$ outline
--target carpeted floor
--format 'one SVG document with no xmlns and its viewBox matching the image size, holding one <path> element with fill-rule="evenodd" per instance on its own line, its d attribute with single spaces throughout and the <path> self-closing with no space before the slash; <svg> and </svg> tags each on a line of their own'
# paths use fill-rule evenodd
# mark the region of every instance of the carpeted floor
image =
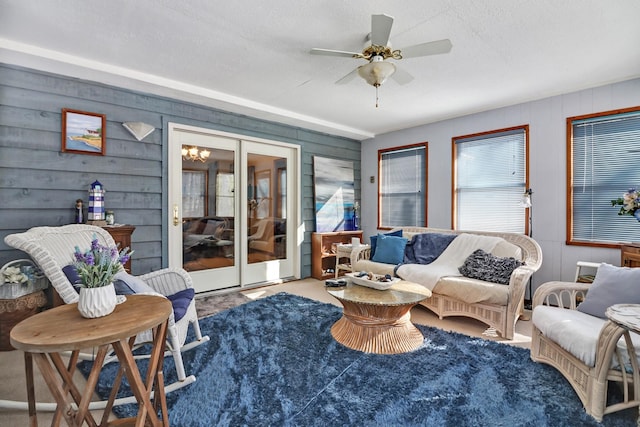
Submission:
<svg viewBox="0 0 640 427">
<path fill-rule="evenodd" d="M 183 354 L 186 370 L 197 374 L 196 382 L 167 396 L 171 426 L 316 426 L 339 425 L 370 426 L 601 426 L 586 414 L 573 390 L 555 369 L 530 361 L 528 350 L 418 325 L 426 338 L 423 346 L 414 352 L 398 355 L 374 355 L 351 350 L 335 342 L 330 333 L 330 327 L 341 315 L 341 308 L 281 292 L 202 319 L 200 328 L 211 337 L 211 341 Z M 604 416 L 604 426 L 635 426 L 636 409 Z M 117 366 L 107 366 L 101 374 L 99 393 L 107 393 Z M 127 416 L 136 410 L 135 404 L 114 408 L 119 416 Z M 168 357 L 165 368 L 168 383 L 173 381 L 173 361 Z M 80 368 L 86 371 L 90 366 L 85 362 Z"/>
</svg>

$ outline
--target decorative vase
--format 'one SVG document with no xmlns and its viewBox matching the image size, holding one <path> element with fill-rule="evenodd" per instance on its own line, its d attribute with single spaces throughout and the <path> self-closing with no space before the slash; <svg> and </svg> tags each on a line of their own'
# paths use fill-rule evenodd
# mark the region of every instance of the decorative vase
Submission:
<svg viewBox="0 0 640 427">
<path fill-rule="evenodd" d="M 81 315 L 86 318 L 96 318 L 105 316 L 113 312 L 117 303 L 117 299 L 113 283 L 109 284 L 110 285 L 93 288 L 80 288 L 78 305 L 78 309 Z"/>
</svg>

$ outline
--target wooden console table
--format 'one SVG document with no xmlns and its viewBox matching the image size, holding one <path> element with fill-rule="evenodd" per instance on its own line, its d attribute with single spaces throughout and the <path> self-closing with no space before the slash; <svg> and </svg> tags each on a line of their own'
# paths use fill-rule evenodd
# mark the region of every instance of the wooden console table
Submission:
<svg viewBox="0 0 640 427">
<path fill-rule="evenodd" d="M 138 426 L 149 425 L 154 426 L 169 425 L 164 387 L 163 372 L 164 351 L 168 320 L 173 307 L 168 299 L 149 295 L 128 295 L 126 301 L 118 305 L 112 313 L 103 317 L 92 319 L 83 318 L 78 311 L 76 303 L 63 305 L 35 315 L 21 322 L 12 329 L 10 336 L 12 346 L 24 352 L 30 426 L 37 426 L 33 370 L 34 359 L 57 404 L 57 408 L 52 425 L 59 425 L 62 416 L 69 426 L 81 426 L 85 420 L 88 425 L 110 425 L 108 417 L 123 377 L 126 376 L 139 406 L 137 417 L 125 420 L 115 420 L 114 424 L 130 423 Z M 120 363 L 120 368 L 114 380 L 113 390 L 108 401 L 101 421 L 97 423 L 88 409 L 105 357 L 112 345 Z M 153 347 L 145 382 L 141 377 L 131 350 L 137 334 L 148 329 L 153 329 Z M 83 393 L 72 380 L 80 350 L 97 347 L 96 357 Z M 61 353 L 71 351 L 68 367 L 64 363 Z M 159 409 L 163 415 L 161 421 L 157 414 Z M 70 398 L 77 405 L 75 409 Z M 151 397 L 154 392 L 152 404 Z"/>
<path fill-rule="evenodd" d="M 108 232 L 113 238 L 116 244 L 119 245 L 119 249 L 123 249 L 128 247 L 131 248 L 131 236 L 134 231 L 136 227 L 131 225 L 113 225 L 111 226 L 102 226 L 102 228 Z M 131 271 L 131 259 L 124 266 L 126 271 L 130 273 Z"/>
<path fill-rule="evenodd" d="M 621 245 L 621 267 L 640 267 L 640 244 L 627 244 Z"/>
</svg>

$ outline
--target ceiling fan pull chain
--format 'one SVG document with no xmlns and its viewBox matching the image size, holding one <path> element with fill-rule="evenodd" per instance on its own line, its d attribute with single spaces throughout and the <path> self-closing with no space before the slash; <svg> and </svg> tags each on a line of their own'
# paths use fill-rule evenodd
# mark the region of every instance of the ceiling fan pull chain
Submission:
<svg viewBox="0 0 640 427">
<path fill-rule="evenodd" d="M 378 91 L 379 85 L 377 85 L 375 86 L 376 94 L 376 100 L 375 107 L 378 108 Z"/>
</svg>

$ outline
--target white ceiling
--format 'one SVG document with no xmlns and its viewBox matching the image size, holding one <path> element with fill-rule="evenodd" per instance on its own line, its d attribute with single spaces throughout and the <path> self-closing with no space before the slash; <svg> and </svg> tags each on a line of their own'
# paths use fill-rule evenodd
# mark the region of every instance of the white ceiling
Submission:
<svg viewBox="0 0 640 427">
<path fill-rule="evenodd" d="M 185 100 L 261 118 L 361 140 L 400 129 L 610 83 L 640 77 L 640 0 L 483 0 L 394 0 L 267 0 L 133 0 L 0 0 L 0 62 L 27 66 Z M 366 61 L 357 59 L 309 55 L 311 47 L 361 52 L 371 24 L 371 14 L 388 13 L 395 19 L 390 38 L 394 49 L 423 42 L 449 38 L 454 46 L 449 54 L 400 60 L 395 63 L 416 78 L 403 87 L 390 79 L 379 90 L 380 106 L 375 108 L 375 89 L 358 77 L 345 86 L 333 83 Z"/>
</svg>

